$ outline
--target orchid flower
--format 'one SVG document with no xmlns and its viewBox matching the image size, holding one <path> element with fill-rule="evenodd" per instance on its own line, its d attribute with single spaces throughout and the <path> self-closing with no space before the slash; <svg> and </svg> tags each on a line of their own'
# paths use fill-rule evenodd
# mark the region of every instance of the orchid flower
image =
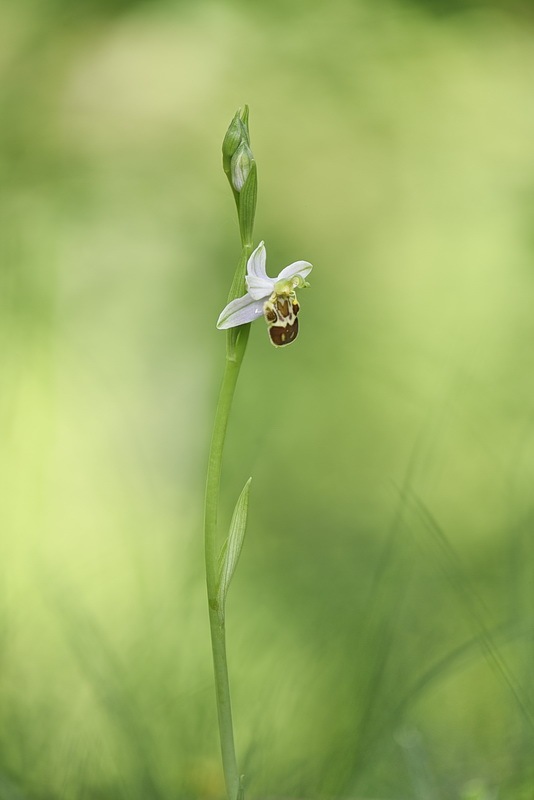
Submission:
<svg viewBox="0 0 534 800">
<path fill-rule="evenodd" d="M 297 316 L 300 307 L 297 301 L 295 290 L 309 286 L 306 279 L 312 268 L 311 263 L 304 261 L 297 261 L 284 268 L 276 278 L 270 278 L 265 271 L 266 253 L 264 242 L 261 242 L 248 259 L 246 279 L 247 294 L 231 301 L 222 311 L 217 322 L 217 329 L 227 329 L 251 322 L 263 315 L 267 323 L 272 344 L 277 347 L 286 345 L 294 341 L 298 333 L 298 321 Z"/>
</svg>

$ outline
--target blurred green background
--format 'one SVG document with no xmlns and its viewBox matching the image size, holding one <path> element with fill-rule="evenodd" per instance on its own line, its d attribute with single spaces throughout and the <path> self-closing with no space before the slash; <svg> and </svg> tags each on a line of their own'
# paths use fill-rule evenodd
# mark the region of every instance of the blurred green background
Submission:
<svg viewBox="0 0 534 800">
<path fill-rule="evenodd" d="M 301 294 L 301 335 L 295 345 L 279 352 L 270 346 L 263 322 L 253 328 L 229 432 L 221 515 L 224 526 L 245 479 L 254 475 L 248 537 L 229 601 L 229 653 L 238 750 L 250 797 L 398 800 L 531 800 L 534 796 L 534 562 L 532 485 L 534 472 L 534 312 L 534 5 L 526 3 L 276 0 L 264 3 L 152 0 L 2 0 L 0 15 L 0 799 L 211 800 L 222 793 L 203 572 L 202 505 L 207 449 L 224 356 L 225 336 L 214 329 L 240 252 L 234 205 L 220 163 L 221 139 L 237 107 L 250 103 L 252 146 L 260 170 L 256 239 L 266 239 L 270 275 L 297 258 L 313 262 L 312 289 Z"/>
</svg>

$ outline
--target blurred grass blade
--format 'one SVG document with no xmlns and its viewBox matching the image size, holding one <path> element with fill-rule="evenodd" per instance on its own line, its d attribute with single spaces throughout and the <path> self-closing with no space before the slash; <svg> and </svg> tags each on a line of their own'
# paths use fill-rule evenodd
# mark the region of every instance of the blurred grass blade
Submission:
<svg viewBox="0 0 534 800">
<path fill-rule="evenodd" d="M 457 593 L 459 599 L 471 620 L 484 656 L 496 675 L 510 691 L 530 731 L 530 736 L 534 735 L 534 713 L 528 692 L 520 682 L 497 646 L 485 621 L 486 610 L 482 601 L 473 587 L 466 571 L 445 533 L 424 503 L 416 494 L 412 493 L 413 503 L 427 529 L 434 537 L 440 548 L 444 571 Z"/>
<path fill-rule="evenodd" d="M 435 779 L 432 773 L 422 737 L 416 729 L 405 729 L 398 734 L 396 738 L 398 743 L 402 748 L 404 757 L 406 761 L 412 784 L 414 800 L 440 800 L 436 787 Z"/>
<path fill-rule="evenodd" d="M 237 501 L 232 518 L 228 537 L 223 546 L 219 558 L 219 571 L 218 592 L 219 610 L 223 613 L 227 593 L 241 553 L 246 529 L 248 510 L 249 491 L 252 478 L 249 478 L 244 487 Z"/>
</svg>

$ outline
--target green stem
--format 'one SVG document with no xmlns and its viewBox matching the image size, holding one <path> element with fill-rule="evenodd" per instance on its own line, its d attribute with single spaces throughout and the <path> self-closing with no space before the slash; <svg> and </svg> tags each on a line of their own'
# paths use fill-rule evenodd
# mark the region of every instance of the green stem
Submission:
<svg viewBox="0 0 534 800">
<path fill-rule="evenodd" d="M 227 664 L 226 647 L 225 624 L 221 622 L 217 610 L 210 608 L 210 618 L 211 636 L 214 670 L 219 730 L 223 768 L 228 800 L 238 800 L 240 782 L 235 749 L 230 691 Z"/>
<path fill-rule="evenodd" d="M 225 370 L 220 392 L 215 418 L 209 457 L 205 501 L 205 555 L 208 599 L 217 706 L 222 758 L 228 800 L 237 800 L 240 789 L 240 782 L 235 751 L 230 692 L 226 652 L 225 627 L 224 617 L 220 612 L 217 599 L 218 585 L 218 559 L 220 548 L 217 533 L 217 522 L 223 453 L 228 421 L 236 385 L 246 348 L 250 325 L 244 325 L 236 331 L 229 332 L 228 339 L 232 336 L 233 345 L 228 347 Z"/>
</svg>

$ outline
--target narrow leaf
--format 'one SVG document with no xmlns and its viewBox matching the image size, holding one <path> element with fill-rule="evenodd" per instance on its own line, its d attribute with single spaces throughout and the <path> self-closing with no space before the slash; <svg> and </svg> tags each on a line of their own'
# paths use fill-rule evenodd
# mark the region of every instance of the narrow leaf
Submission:
<svg viewBox="0 0 534 800">
<path fill-rule="evenodd" d="M 247 140 L 250 144 L 249 127 L 249 108 L 246 103 L 241 111 L 241 119 L 246 130 L 247 136 Z"/>
<path fill-rule="evenodd" d="M 249 173 L 239 195 L 239 201 L 238 210 L 240 230 L 243 243 L 251 243 L 253 240 L 253 231 L 256 208 L 257 192 L 257 169 L 255 161 L 252 161 Z"/>
<path fill-rule="evenodd" d="M 218 594 L 219 607 L 223 613 L 228 589 L 237 565 L 242 548 L 246 529 L 250 485 L 252 478 L 248 479 L 238 499 L 232 517 L 228 538 L 223 546 L 220 557 L 220 564 Z"/>
</svg>

